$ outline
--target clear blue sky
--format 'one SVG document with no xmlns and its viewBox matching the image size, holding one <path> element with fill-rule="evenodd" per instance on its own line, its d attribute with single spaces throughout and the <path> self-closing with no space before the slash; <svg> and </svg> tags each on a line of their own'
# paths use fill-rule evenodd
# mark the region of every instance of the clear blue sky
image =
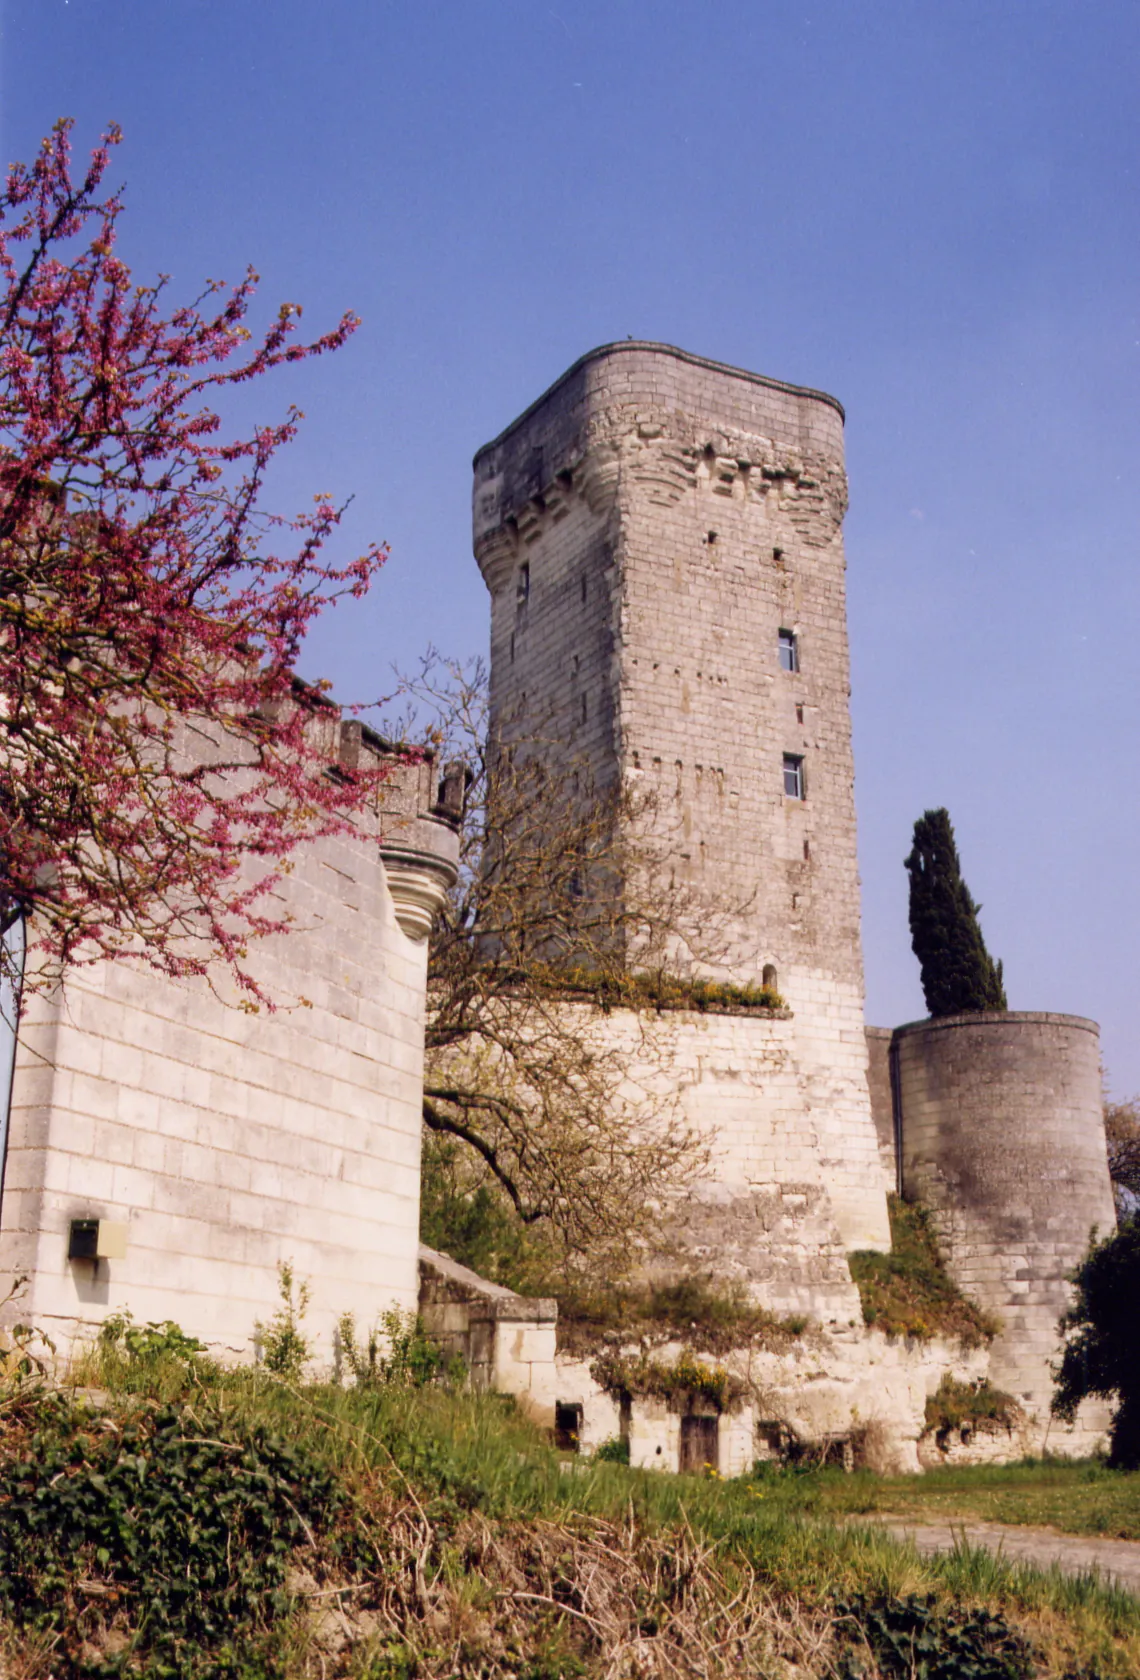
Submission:
<svg viewBox="0 0 1140 1680">
<path fill-rule="evenodd" d="M 365 320 L 352 345 L 257 400 L 301 400 L 308 426 L 276 488 L 282 506 L 300 508 L 314 489 L 355 495 L 348 540 L 387 537 L 393 556 L 373 596 L 322 626 L 309 658 L 350 699 L 386 690 L 392 660 L 410 662 L 429 641 L 459 653 L 483 647 L 488 613 L 469 543 L 470 456 L 587 347 L 630 334 L 835 392 L 845 404 L 852 501 L 847 530 L 868 1019 L 889 1025 L 924 1013 L 907 931 L 904 858 L 914 817 L 927 805 L 948 805 L 991 949 L 1005 960 L 1011 1006 L 1079 1012 L 1101 1020 L 1108 1074 L 1119 1093 L 1140 1090 L 1138 515 L 1140 8 L 1133 0 L 657 0 L 2 0 L 0 135 L 4 159 L 27 158 L 57 115 L 72 114 L 84 148 L 110 118 L 126 130 L 115 170 L 129 185 L 125 254 L 142 276 L 166 270 L 183 296 L 205 275 L 237 278 L 249 261 L 262 272 L 266 305 L 299 300 L 314 331 L 352 306 Z"/>
</svg>

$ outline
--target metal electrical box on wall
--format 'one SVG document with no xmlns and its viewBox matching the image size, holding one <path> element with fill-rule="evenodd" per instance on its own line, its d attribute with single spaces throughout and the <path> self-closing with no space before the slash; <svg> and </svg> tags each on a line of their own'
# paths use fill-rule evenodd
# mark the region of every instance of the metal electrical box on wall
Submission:
<svg viewBox="0 0 1140 1680">
<path fill-rule="evenodd" d="M 74 1219 L 70 1223 L 68 1254 L 69 1260 L 125 1259 L 127 1248 L 128 1227 L 126 1223 L 95 1219 Z"/>
</svg>

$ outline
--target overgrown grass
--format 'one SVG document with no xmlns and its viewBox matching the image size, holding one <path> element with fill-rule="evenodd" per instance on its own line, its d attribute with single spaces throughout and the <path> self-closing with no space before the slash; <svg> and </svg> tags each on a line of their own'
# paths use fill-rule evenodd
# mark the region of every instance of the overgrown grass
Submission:
<svg viewBox="0 0 1140 1680">
<path fill-rule="evenodd" d="M 891 1334 L 926 1340 L 938 1334 L 959 1339 L 965 1347 L 979 1346 L 999 1331 L 1001 1323 L 962 1293 L 951 1279 L 940 1259 L 926 1209 L 893 1195 L 889 1199 L 892 1247 L 888 1254 L 863 1250 L 849 1255 L 851 1274 L 860 1292 L 864 1321 Z"/>
<path fill-rule="evenodd" d="M 719 1284 L 706 1275 L 692 1275 L 670 1282 L 642 1285 L 609 1285 L 591 1290 L 581 1281 L 559 1293 L 558 1347 L 568 1351 L 593 1352 L 602 1341 L 612 1344 L 638 1342 L 651 1346 L 670 1340 L 682 1340 L 693 1352 L 723 1355 L 735 1348 L 750 1346 L 781 1349 L 792 1343 L 806 1328 L 806 1317 L 779 1317 L 753 1302 L 743 1287 Z"/>
<path fill-rule="evenodd" d="M 981 1552 L 928 1560 L 870 1527 L 837 1523 L 854 1509 L 876 1509 L 875 1478 L 777 1472 L 735 1483 L 633 1472 L 612 1463 L 583 1462 L 567 1470 L 547 1440 L 500 1399 L 430 1388 L 285 1385 L 252 1371 L 221 1371 L 196 1358 L 138 1358 L 104 1349 L 75 1373 L 103 1395 L 45 1398 L 26 1385 L 0 1396 L 0 1537 L 16 1487 L 30 1510 L 67 1496 L 72 1525 L 58 1525 L 54 1578 L 28 1580 L 40 1554 L 8 1542 L 4 1576 L 38 1608 L 8 1614 L 8 1672 L 22 1676 L 186 1675 L 419 1677 L 604 1675 L 628 1646 L 628 1672 L 687 1675 L 781 1674 L 790 1660 L 800 1676 L 927 1674 L 929 1680 L 1028 1675 L 1031 1646 L 1041 1673 L 1110 1677 L 1140 1675 L 1140 1602 L 1095 1584 L 1013 1567 Z M 202 1583 L 209 1626 L 185 1637 L 150 1620 L 139 1580 L 170 1576 L 174 1556 L 196 1589 L 194 1525 L 177 1529 L 181 1552 L 162 1552 L 161 1512 L 196 1496 L 184 1463 L 247 1465 L 255 1500 L 238 1533 L 249 1556 L 212 1553 L 214 1574 Z M 934 1654 L 925 1669 L 892 1666 L 890 1639 L 907 1629 Z M 965 1471 L 932 1475 L 932 1484 L 969 1486 Z M 251 1589 L 268 1569 L 262 1602 Z M 153 1532 L 158 1552 L 137 1548 Z M 161 1452 L 146 1443 L 165 1429 Z"/>
<path fill-rule="evenodd" d="M 1012 1429 L 1024 1417 L 1021 1408 L 1011 1395 L 993 1386 L 986 1380 L 973 1383 L 961 1382 L 946 1373 L 935 1393 L 927 1398 L 925 1409 L 925 1427 L 939 1436 L 955 1429 L 991 1425 Z"/>
<path fill-rule="evenodd" d="M 615 1008 L 652 1009 L 659 1011 L 690 1010 L 699 1012 L 740 1013 L 785 1009 L 784 999 L 774 988 L 750 983 L 744 985 L 676 975 L 659 970 L 624 974 L 572 969 L 556 974 L 556 985 L 568 998 L 588 1000 L 607 1011 Z"/>
</svg>

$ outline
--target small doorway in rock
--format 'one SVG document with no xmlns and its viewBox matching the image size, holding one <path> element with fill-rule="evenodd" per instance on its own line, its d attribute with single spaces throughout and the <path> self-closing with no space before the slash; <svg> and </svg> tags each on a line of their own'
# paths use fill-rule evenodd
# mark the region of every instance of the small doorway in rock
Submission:
<svg viewBox="0 0 1140 1680">
<path fill-rule="evenodd" d="M 579 1451 L 582 1424 L 583 1408 L 580 1403 L 555 1402 L 555 1429 L 556 1445 L 560 1450 Z"/>
<path fill-rule="evenodd" d="M 686 1416 L 681 1419 L 680 1458 L 680 1472 L 699 1473 L 707 1467 L 716 1469 L 718 1464 L 718 1429 L 719 1419 L 714 1416 Z"/>
</svg>

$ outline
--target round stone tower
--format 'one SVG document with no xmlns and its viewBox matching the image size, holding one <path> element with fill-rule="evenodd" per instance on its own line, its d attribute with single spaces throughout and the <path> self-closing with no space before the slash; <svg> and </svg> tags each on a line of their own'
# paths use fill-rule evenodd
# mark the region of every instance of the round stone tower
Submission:
<svg viewBox="0 0 1140 1680">
<path fill-rule="evenodd" d="M 785 1016 L 677 1034 L 676 1069 L 690 1106 L 712 1135 L 722 1187 L 771 1196 L 795 1182 L 824 1197 L 846 1247 L 887 1247 L 886 1177 L 879 1159 L 867 1088 L 842 529 L 847 500 L 841 406 L 834 398 L 660 345 L 626 341 L 587 353 L 475 458 L 474 548 L 492 599 L 491 692 L 492 724 L 505 738 L 541 735 L 549 753 L 586 766 L 598 789 L 623 779 L 648 791 L 670 834 L 670 867 L 695 903 L 728 920 L 716 977 L 776 986 L 788 1006 Z M 836 1313 L 859 1310 L 848 1278 Z M 786 1197 L 776 1224 L 794 1222 Z"/>
<path fill-rule="evenodd" d="M 1102 1110 L 1098 1027 L 1090 1020 L 1053 1013 L 982 1012 L 917 1022 L 896 1030 L 893 1042 L 901 1133 L 902 1192 L 930 1207 L 948 1267 L 963 1290 L 1000 1316 L 1003 1328 L 991 1351 L 990 1378 L 1044 1418 L 1052 1395 L 1051 1363 L 1059 1354 L 1058 1322 L 1072 1295 L 1067 1278 L 1086 1251 L 1093 1228 L 1103 1236 L 1115 1229 L 1115 1213 L 1108 1171 Z M 1104 1408 L 1082 1408 L 1082 1432 L 1104 1428 Z M 1064 1445 L 1056 1428 L 1049 1445 Z"/>
</svg>

